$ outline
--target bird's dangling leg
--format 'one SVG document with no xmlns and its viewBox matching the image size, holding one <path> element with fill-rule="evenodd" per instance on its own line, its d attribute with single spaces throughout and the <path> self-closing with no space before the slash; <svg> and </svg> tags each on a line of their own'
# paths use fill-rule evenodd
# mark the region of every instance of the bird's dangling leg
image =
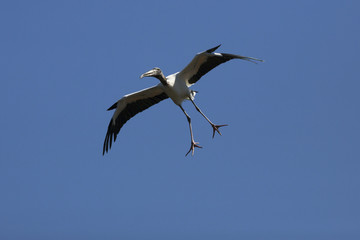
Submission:
<svg viewBox="0 0 360 240">
<path fill-rule="evenodd" d="M 212 136 L 214 139 L 215 131 L 219 133 L 221 136 L 221 131 L 220 133 L 219 128 L 224 126 L 228 126 L 227 124 L 219 125 L 213 124 L 205 115 L 195 103 L 192 99 L 190 99 L 193 104 L 198 112 L 209 122 L 213 129 L 213 134 Z"/>
<path fill-rule="evenodd" d="M 188 115 L 182 106 L 180 106 L 180 107 L 186 116 L 189 124 L 190 133 L 191 137 L 191 146 L 189 150 L 186 154 L 185 156 L 187 156 L 190 152 L 191 150 L 192 154 L 193 156 L 194 154 L 195 147 L 199 148 L 203 148 L 199 145 L 198 145 L 199 143 L 194 141 L 192 129 L 191 120 L 190 116 Z"/>
</svg>

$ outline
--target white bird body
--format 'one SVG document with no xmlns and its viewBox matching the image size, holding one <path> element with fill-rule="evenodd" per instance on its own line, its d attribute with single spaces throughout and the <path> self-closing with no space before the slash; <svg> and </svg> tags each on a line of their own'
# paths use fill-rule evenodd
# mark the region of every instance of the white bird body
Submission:
<svg viewBox="0 0 360 240">
<path fill-rule="evenodd" d="M 241 59 L 253 62 L 262 60 L 254 58 L 231 54 L 221 53 L 213 53 L 220 45 L 206 51 L 197 54 L 187 66 L 180 72 L 169 75 L 165 77 L 159 68 L 154 68 L 147 72 L 142 74 L 140 78 L 152 76 L 161 80 L 159 84 L 125 96 L 112 105 L 108 110 L 116 109 L 112 118 L 109 124 L 103 147 L 103 155 L 111 147 L 113 139 L 116 140 L 117 135 L 122 127 L 127 121 L 138 113 L 163 100 L 169 98 L 171 98 L 174 103 L 179 106 L 186 116 L 188 121 L 191 137 L 191 146 L 186 155 L 191 151 L 194 153 L 194 147 L 202 148 L 194 141 L 190 117 L 181 105 L 184 100 L 190 100 L 194 105 L 197 111 L 209 122 L 213 129 L 213 138 L 216 130 L 221 136 L 219 128 L 226 125 L 215 125 L 206 117 L 194 102 L 195 91 L 192 91 L 189 87 L 195 83 L 204 75 L 212 69 L 219 65 L 232 59 Z"/>
<path fill-rule="evenodd" d="M 188 100 L 193 97 L 192 96 L 191 91 L 184 80 L 184 79 L 179 76 L 179 71 L 178 73 L 172 74 L 166 77 L 166 80 L 168 84 L 168 86 L 164 86 L 164 90 L 166 94 L 170 97 L 175 104 L 180 106 L 183 101 L 187 99 Z"/>
</svg>

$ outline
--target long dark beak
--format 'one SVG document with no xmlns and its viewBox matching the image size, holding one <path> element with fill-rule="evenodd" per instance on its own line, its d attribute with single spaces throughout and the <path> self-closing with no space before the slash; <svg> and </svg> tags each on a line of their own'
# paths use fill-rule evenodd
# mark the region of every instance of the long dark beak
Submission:
<svg viewBox="0 0 360 240">
<path fill-rule="evenodd" d="M 153 69 L 141 75 L 140 78 L 149 77 L 154 75 L 155 70 Z"/>
</svg>

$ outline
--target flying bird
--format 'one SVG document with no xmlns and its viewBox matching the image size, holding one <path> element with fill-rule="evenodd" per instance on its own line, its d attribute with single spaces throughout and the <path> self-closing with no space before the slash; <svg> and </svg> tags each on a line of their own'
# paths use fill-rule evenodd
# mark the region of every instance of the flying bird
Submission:
<svg viewBox="0 0 360 240">
<path fill-rule="evenodd" d="M 191 145 L 189 150 L 185 155 L 186 157 L 191 151 L 193 156 L 195 148 L 203 148 L 194 139 L 190 116 L 186 112 L 182 105 L 183 100 L 190 100 L 197 110 L 209 123 L 213 127 L 213 138 L 216 132 L 221 135 L 219 128 L 228 125 L 216 125 L 207 117 L 195 103 L 194 99 L 196 92 L 189 88 L 199 80 L 203 76 L 211 70 L 221 64 L 233 59 L 240 59 L 252 62 L 264 61 L 260 59 L 225 53 L 215 53 L 214 51 L 221 46 L 220 45 L 197 54 L 187 66 L 181 71 L 165 77 L 160 68 L 156 67 L 141 75 L 140 78 L 149 77 L 156 77 L 160 82 L 158 85 L 148 88 L 126 95 L 111 106 L 108 110 L 115 110 L 108 127 L 103 147 L 103 156 L 111 147 L 113 142 L 115 142 L 118 134 L 123 125 L 131 118 L 137 114 L 165 99 L 170 98 L 182 110 L 186 117 L 189 125 L 191 140 Z"/>
</svg>

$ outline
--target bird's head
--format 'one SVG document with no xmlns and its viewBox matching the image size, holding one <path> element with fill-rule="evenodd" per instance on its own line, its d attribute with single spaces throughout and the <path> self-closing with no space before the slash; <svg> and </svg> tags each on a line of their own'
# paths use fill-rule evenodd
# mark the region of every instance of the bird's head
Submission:
<svg viewBox="0 0 360 240">
<path fill-rule="evenodd" d="M 158 78 L 163 76 L 161 69 L 157 67 L 154 68 L 146 72 L 140 76 L 140 78 L 149 77 L 154 77 Z"/>
</svg>

